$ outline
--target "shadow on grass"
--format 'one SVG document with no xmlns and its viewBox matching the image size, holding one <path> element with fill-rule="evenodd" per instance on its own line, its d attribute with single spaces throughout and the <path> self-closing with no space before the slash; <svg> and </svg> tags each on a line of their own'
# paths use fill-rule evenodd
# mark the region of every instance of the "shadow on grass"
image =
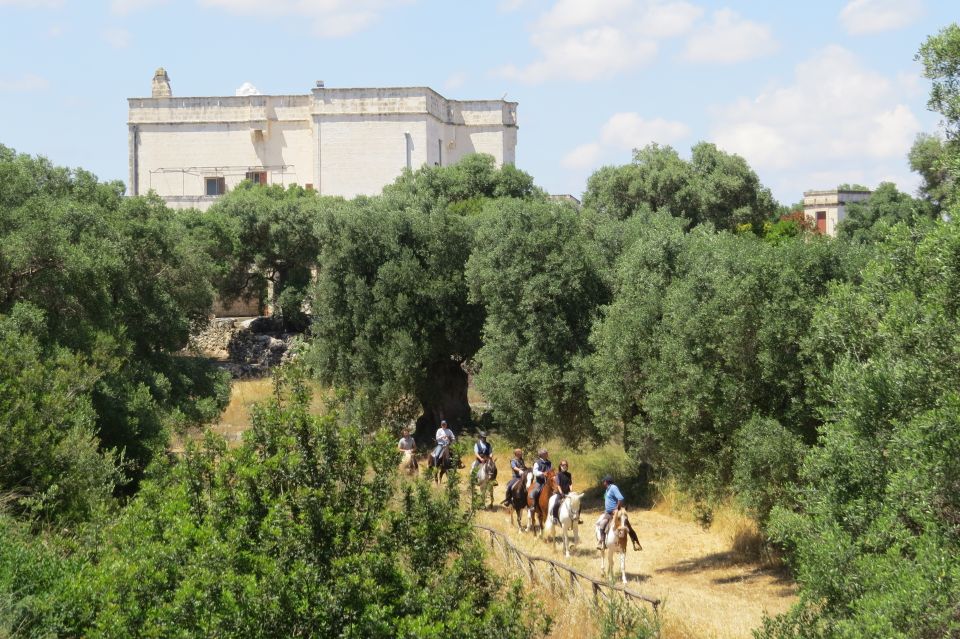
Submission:
<svg viewBox="0 0 960 639">
<path fill-rule="evenodd" d="M 744 560 L 740 554 L 730 551 L 710 554 L 705 556 L 681 561 L 669 566 L 658 569 L 657 573 L 684 574 L 699 573 L 714 570 L 722 570 L 740 567 L 751 567 L 753 568 L 741 574 L 713 579 L 712 582 L 719 585 L 752 581 L 762 577 L 772 578 L 774 582 L 781 585 L 792 584 L 792 579 L 788 570 L 784 568 L 767 568 L 760 566 L 755 566 L 752 561 Z"/>
</svg>

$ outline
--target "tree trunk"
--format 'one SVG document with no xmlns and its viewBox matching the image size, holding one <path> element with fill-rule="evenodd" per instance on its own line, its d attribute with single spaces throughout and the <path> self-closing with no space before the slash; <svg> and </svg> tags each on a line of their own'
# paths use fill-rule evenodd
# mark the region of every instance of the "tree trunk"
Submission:
<svg viewBox="0 0 960 639">
<path fill-rule="evenodd" d="M 428 366 L 427 381 L 417 394 L 424 413 L 418 418 L 414 437 L 419 442 L 434 443 L 434 437 L 441 420 L 447 420 L 449 428 L 459 437 L 471 420 L 471 413 L 467 395 L 468 377 L 460 363 L 452 359 L 434 362 Z"/>
</svg>

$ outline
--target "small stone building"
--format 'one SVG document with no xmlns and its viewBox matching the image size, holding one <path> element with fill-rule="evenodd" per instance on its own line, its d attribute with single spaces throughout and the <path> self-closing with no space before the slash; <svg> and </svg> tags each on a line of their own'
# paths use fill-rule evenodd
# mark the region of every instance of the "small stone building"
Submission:
<svg viewBox="0 0 960 639">
<path fill-rule="evenodd" d="M 837 225 L 846 218 L 846 206 L 851 203 L 865 201 L 870 197 L 871 191 L 863 190 L 830 189 L 832 190 L 817 190 L 805 191 L 803 195 L 804 213 L 806 217 L 819 233 L 835 236 L 837 231 Z"/>
<path fill-rule="evenodd" d="M 452 101 L 425 87 L 369 88 L 327 88 L 321 80 L 307 95 L 258 95 L 246 84 L 240 95 L 213 97 L 174 97 L 166 71 L 162 67 L 154 74 L 151 98 L 129 98 L 129 194 L 138 195 L 153 190 L 174 208 L 196 207 L 204 211 L 220 195 L 244 179 L 263 184 L 298 184 L 324 195 L 352 196 L 377 194 L 406 168 L 416 169 L 423 165 L 450 165 L 466 155 L 479 152 L 492 155 L 498 164 L 514 163 L 517 138 L 517 103 L 501 100 Z"/>
</svg>

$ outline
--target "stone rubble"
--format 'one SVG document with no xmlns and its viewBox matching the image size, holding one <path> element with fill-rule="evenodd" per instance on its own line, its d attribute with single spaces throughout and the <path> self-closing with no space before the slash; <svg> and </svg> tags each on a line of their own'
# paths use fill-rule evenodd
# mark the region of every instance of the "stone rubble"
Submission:
<svg viewBox="0 0 960 639">
<path fill-rule="evenodd" d="M 213 318 L 205 330 L 191 336 L 188 351 L 214 359 L 236 379 L 262 377 L 269 374 L 271 368 L 278 365 L 294 356 L 299 334 L 282 332 L 270 317 L 253 318 Z"/>
</svg>

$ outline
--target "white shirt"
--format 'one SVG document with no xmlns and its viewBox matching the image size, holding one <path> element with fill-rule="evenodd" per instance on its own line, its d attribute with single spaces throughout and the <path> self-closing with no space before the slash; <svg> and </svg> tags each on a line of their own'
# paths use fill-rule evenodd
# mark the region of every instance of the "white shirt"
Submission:
<svg viewBox="0 0 960 639">
<path fill-rule="evenodd" d="M 438 443 L 443 444 L 449 444 L 455 441 L 455 435 L 450 429 L 446 428 L 440 427 L 437 432 L 435 438 Z"/>
</svg>

